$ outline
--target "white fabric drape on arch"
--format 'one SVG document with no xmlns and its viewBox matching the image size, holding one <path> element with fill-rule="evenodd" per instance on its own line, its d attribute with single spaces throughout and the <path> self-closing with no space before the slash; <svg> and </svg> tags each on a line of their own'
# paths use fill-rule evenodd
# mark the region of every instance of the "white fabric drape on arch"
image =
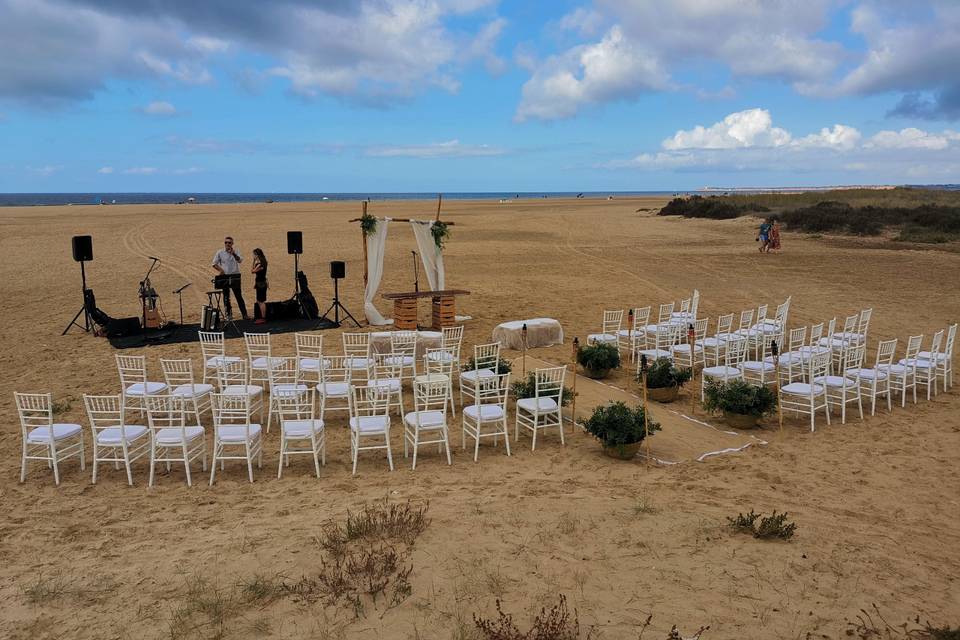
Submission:
<svg viewBox="0 0 960 640">
<path fill-rule="evenodd" d="M 437 291 L 445 289 L 445 272 L 442 251 L 437 247 L 431 232 L 433 221 L 423 222 L 411 220 L 410 224 L 414 234 L 431 290 Z"/>
<path fill-rule="evenodd" d="M 391 324 L 393 320 L 387 320 L 377 309 L 373 303 L 374 298 L 382 278 L 387 234 L 390 218 L 379 219 L 375 231 L 367 237 L 367 267 L 368 275 L 364 298 L 364 313 L 369 325 L 384 325 Z"/>
</svg>

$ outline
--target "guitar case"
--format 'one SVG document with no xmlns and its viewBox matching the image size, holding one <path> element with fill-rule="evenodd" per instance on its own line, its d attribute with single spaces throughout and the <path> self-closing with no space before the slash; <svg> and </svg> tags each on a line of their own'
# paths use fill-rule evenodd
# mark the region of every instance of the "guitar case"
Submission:
<svg viewBox="0 0 960 640">
<path fill-rule="evenodd" d="M 297 271 L 297 277 L 299 289 L 299 294 L 298 302 L 303 311 L 304 317 L 308 319 L 317 319 L 319 316 L 319 307 L 312 293 L 309 288 L 307 278 L 303 271 Z"/>
</svg>

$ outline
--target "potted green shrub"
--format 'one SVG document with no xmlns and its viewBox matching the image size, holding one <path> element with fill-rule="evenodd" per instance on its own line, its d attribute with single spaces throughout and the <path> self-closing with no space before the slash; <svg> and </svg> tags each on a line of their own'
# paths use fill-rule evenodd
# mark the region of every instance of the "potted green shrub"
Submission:
<svg viewBox="0 0 960 640">
<path fill-rule="evenodd" d="M 509 361 L 503 358 L 498 358 L 498 368 L 496 374 L 500 375 L 512 372 L 512 367 Z M 462 367 L 462 371 L 472 371 L 477 369 L 477 366 L 473 356 L 471 356 Z"/>
<path fill-rule="evenodd" d="M 536 373 L 531 371 L 527 375 L 526 379 L 518 380 L 511 385 L 511 390 L 516 400 L 534 397 L 536 394 Z M 561 406 L 565 407 L 569 405 L 576 393 L 570 387 L 564 386 L 561 401 Z"/>
<path fill-rule="evenodd" d="M 600 441 L 606 455 L 626 460 L 633 459 L 647 434 L 652 434 L 661 429 L 661 425 L 650 418 L 649 423 L 645 425 L 645 412 L 642 406 L 631 408 L 621 401 L 598 406 L 590 417 L 584 424 L 585 429 Z"/>
<path fill-rule="evenodd" d="M 777 401 L 776 395 L 768 387 L 752 385 L 742 380 L 734 380 L 729 382 L 712 381 L 707 384 L 704 393 L 704 408 L 710 411 L 722 411 L 726 422 L 735 428 L 746 429 L 755 427 L 759 419 L 770 413 L 776 409 Z"/>
<path fill-rule="evenodd" d="M 605 343 L 595 343 L 579 349 L 577 353 L 577 361 L 584 369 L 587 376 L 593 379 L 601 379 L 606 377 L 610 370 L 620 366 L 620 355 L 618 346 Z"/>
<path fill-rule="evenodd" d="M 680 388 L 691 380 L 693 373 L 691 369 L 677 367 L 670 358 L 662 357 L 656 360 L 648 367 L 646 375 L 646 385 L 648 393 L 648 398 L 658 402 L 668 403 L 676 400 Z M 636 380 L 642 384 L 642 375 L 638 373 Z"/>
</svg>

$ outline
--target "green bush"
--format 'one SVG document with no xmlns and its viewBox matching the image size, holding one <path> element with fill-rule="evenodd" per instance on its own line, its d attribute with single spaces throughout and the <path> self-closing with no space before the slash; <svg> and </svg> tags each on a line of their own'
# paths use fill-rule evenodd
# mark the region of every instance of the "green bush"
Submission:
<svg viewBox="0 0 960 640">
<path fill-rule="evenodd" d="M 536 376 L 535 372 L 529 372 L 526 379 L 518 380 L 511 385 L 511 389 L 516 399 L 530 398 L 535 396 L 536 392 Z M 564 386 L 562 396 L 561 406 L 567 406 L 576 394 L 570 387 Z"/>
<path fill-rule="evenodd" d="M 577 355 L 577 360 L 580 365 L 591 372 L 600 373 L 619 367 L 621 363 L 620 354 L 618 346 L 606 343 L 595 343 L 579 349 Z"/>
<path fill-rule="evenodd" d="M 727 517 L 729 524 L 735 531 L 749 533 L 759 539 L 790 539 L 796 531 L 796 524 L 787 521 L 787 512 L 777 514 L 776 510 L 769 516 L 762 516 L 752 510 L 747 514 L 740 513 L 736 518 Z"/>
<path fill-rule="evenodd" d="M 604 447 L 614 447 L 642 442 L 646 435 L 644 420 L 646 415 L 641 405 L 631 409 L 623 401 L 609 403 L 596 408 L 591 416 L 584 424 L 585 429 L 600 441 Z M 662 428 L 651 417 L 646 428 L 651 435 Z"/>
<path fill-rule="evenodd" d="M 732 203 L 729 199 L 717 196 L 704 197 L 696 195 L 685 198 L 675 198 L 657 213 L 664 216 L 677 215 L 690 218 L 729 219 L 736 218 L 748 212 L 761 212 L 770 211 L 767 207 L 751 202 L 740 205 Z"/>
<path fill-rule="evenodd" d="M 707 411 L 724 411 L 730 413 L 755 416 L 759 418 L 775 410 L 777 403 L 776 395 L 766 386 L 758 386 L 752 385 L 742 380 L 736 380 L 726 383 L 715 381 L 708 382 L 704 392 L 705 398 L 703 405 Z"/>
<path fill-rule="evenodd" d="M 785 212 L 779 217 L 790 229 L 811 233 L 831 232 L 867 236 L 879 235 L 885 227 L 902 227 L 899 240 L 915 242 L 946 242 L 960 237 L 960 206 L 948 206 L 925 204 L 910 208 L 904 207 L 872 206 L 854 207 L 847 203 L 835 201 L 824 201 L 812 206 Z"/>
<path fill-rule="evenodd" d="M 498 358 L 498 369 L 496 373 L 499 375 L 512 372 L 512 368 L 511 363 L 503 358 Z M 477 366 L 473 356 L 471 356 L 462 367 L 462 370 L 467 371 L 477 370 Z"/>
<path fill-rule="evenodd" d="M 670 358 L 662 357 L 654 361 L 652 365 L 648 366 L 646 378 L 646 384 L 648 389 L 666 388 L 675 386 L 682 387 L 691 379 L 693 374 L 692 369 L 676 367 Z M 641 376 L 638 372 L 637 381 L 641 383 Z"/>
</svg>

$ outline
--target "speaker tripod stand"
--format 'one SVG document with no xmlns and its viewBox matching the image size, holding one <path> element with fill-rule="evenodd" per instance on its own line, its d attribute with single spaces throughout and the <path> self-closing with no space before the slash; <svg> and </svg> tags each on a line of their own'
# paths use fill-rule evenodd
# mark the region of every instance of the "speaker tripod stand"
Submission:
<svg viewBox="0 0 960 640">
<path fill-rule="evenodd" d="M 85 278 L 85 271 L 84 266 L 85 262 L 80 260 L 81 269 L 82 285 L 83 303 L 80 309 L 65 328 L 61 335 L 66 335 L 71 328 L 75 326 L 80 329 L 89 333 L 91 330 L 91 325 L 89 313 L 87 306 L 87 290 Z M 82 326 L 78 321 L 81 314 L 84 316 L 84 322 Z"/>
<path fill-rule="evenodd" d="M 341 326 L 340 315 L 340 311 L 342 311 L 345 317 L 353 321 L 357 327 L 361 326 L 360 324 L 339 300 L 338 288 L 339 278 L 333 278 L 334 282 L 334 297 L 331 305 L 321 317 L 323 319 L 330 320 L 329 315 L 332 310 L 334 313 L 334 317 L 333 321 L 336 327 Z"/>
</svg>

